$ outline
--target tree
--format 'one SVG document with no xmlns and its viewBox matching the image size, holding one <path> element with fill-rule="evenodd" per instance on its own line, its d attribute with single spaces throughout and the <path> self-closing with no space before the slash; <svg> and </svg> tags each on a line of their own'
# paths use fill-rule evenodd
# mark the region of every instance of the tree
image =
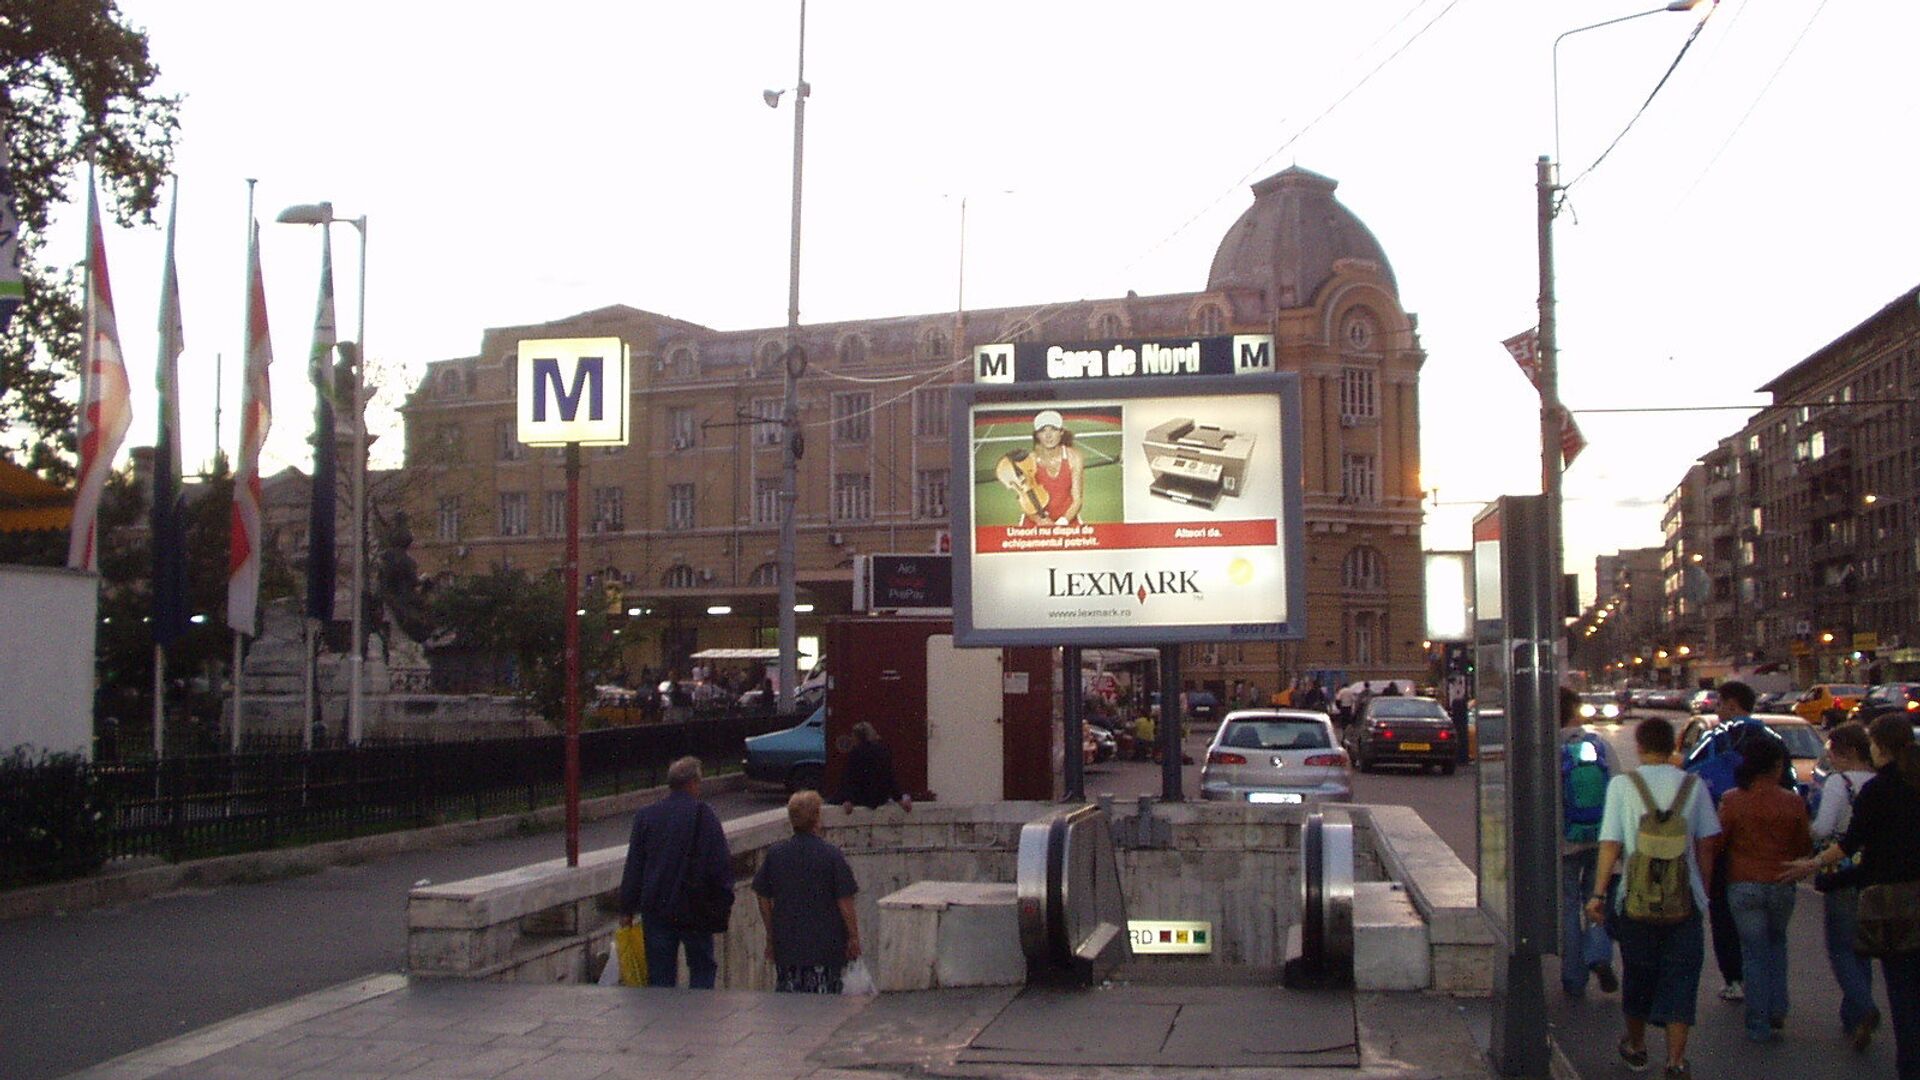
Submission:
<svg viewBox="0 0 1920 1080">
<path fill-rule="evenodd" d="M 146 35 L 126 25 L 113 0 L 0 0 L 0 136 L 5 138 L 11 168 L 12 200 L 20 224 L 19 251 L 25 283 L 24 303 L 0 341 L 0 451 L 13 451 L 26 466 L 58 481 L 70 478 L 72 467 L 58 450 L 72 451 L 72 403 L 60 390 L 76 378 L 83 328 L 79 272 L 41 261 L 52 209 L 83 199 L 84 165 L 91 161 L 100 179 L 106 211 L 122 224 L 150 223 L 172 161 L 180 98 L 156 91 L 159 72 L 150 59 Z"/>
<path fill-rule="evenodd" d="M 496 568 L 485 574 L 465 577 L 434 587 L 429 605 L 440 639 L 455 648 L 509 658 L 513 663 L 517 691 L 533 705 L 538 713 L 558 724 L 564 708 L 564 586 L 559 574 L 531 575 L 519 568 Z M 591 609 L 581 619 L 582 702 L 589 701 L 593 671 L 608 668 L 616 657 L 604 616 Z"/>
</svg>

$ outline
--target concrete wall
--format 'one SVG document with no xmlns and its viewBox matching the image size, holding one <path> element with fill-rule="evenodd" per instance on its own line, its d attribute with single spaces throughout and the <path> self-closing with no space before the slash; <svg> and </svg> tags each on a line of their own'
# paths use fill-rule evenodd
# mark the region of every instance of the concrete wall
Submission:
<svg viewBox="0 0 1920 1080">
<path fill-rule="evenodd" d="M 1138 825 L 1138 805 L 1114 809 L 1129 918 L 1205 919 L 1214 924 L 1215 951 L 1207 957 L 1142 957 L 1140 962 L 1277 967 L 1286 959 L 1286 929 L 1296 922 L 1299 833 L 1309 808 L 1204 802 L 1150 805 L 1153 826 Z M 615 917 L 613 897 L 624 862 L 624 847 L 584 853 L 576 869 L 556 861 L 413 891 L 409 899 L 409 968 L 414 975 L 508 981 L 585 982 L 604 962 Z M 847 815 L 829 807 L 821 836 L 843 850 L 861 888 L 857 904 L 865 947 L 879 946 L 879 900 L 917 882 L 1013 882 L 1020 827 L 1059 808 L 1052 803 L 1004 802 L 971 806 L 921 803 L 909 815 L 892 806 Z M 1491 991 L 1491 939 L 1475 905 L 1473 875 L 1410 809 L 1355 806 L 1331 810 L 1350 814 L 1356 829 L 1356 876 L 1360 881 L 1398 880 L 1426 932 L 1393 915 L 1374 920 L 1407 948 L 1429 950 L 1425 963 L 1393 959 L 1393 972 L 1430 971 L 1432 989 L 1471 994 Z M 790 835 L 784 812 L 775 810 L 726 823 L 737 886 L 731 928 L 716 941 L 722 988 L 771 989 L 763 932 L 749 883 L 766 848 Z"/>
<path fill-rule="evenodd" d="M 0 565 L 0 688 L 0 753 L 23 744 L 40 749 L 92 754 L 95 629 L 99 577 L 63 569 Z"/>
</svg>

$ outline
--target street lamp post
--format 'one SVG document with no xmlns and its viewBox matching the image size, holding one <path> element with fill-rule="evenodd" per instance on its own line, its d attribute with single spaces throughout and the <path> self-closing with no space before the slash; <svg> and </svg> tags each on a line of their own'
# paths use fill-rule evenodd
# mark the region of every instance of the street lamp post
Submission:
<svg viewBox="0 0 1920 1080">
<path fill-rule="evenodd" d="M 367 217 L 347 218 L 335 216 L 331 202 L 289 206 L 276 217 L 277 222 L 329 227 L 335 223 L 347 223 L 356 229 L 359 242 L 359 273 L 357 297 L 357 324 L 352 374 L 353 458 L 351 465 L 350 511 L 352 536 L 350 547 L 352 592 L 350 599 L 351 648 L 349 665 L 348 738 L 351 743 L 360 743 L 364 733 L 362 702 L 363 695 L 366 499 L 366 435 L 364 366 L 367 355 L 364 345 L 367 284 Z"/>
<path fill-rule="evenodd" d="M 804 447 L 799 421 L 797 380 L 806 369 L 806 355 L 799 342 L 799 299 L 804 129 L 805 106 L 810 89 L 804 78 L 805 0 L 801 0 L 797 74 L 794 92 L 794 146 L 792 160 L 789 302 L 786 347 L 783 354 L 784 390 L 781 427 L 785 437 L 780 495 L 781 517 L 778 557 L 779 712 L 793 711 L 797 681 L 796 571 L 798 462 Z M 777 108 L 783 92 L 770 90 L 763 92 L 763 99 L 770 108 Z"/>
<path fill-rule="evenodd" d="M 1536 652 L 1535 670 L 1525 682 L 1514 672 L 1514 696 L 1531 696 L 1538 730 L 1530 734 L 1513 731 L 1510 798 L 1516 814 L 1526 815 L 1553 807 L 1555 763 L 1551 755 L 1562 650 L 1566 647 L 1563 602 L 1558 585 L 1565 561 L 1562 546 L 1562 437 L 1566 416 L 1558 391 L 1556 303 L 1552 229 L 1559 187 L 1555 160 L 1542 155 L 1536 162 L 1538 257 L 1538 358 L 1544 537 L 1552 583 L 1529 609 L 1549 637 Z M 1519 931 L 1510 918 L 1509 928 L 1514 930 L 1503 965 L 1496 971 L 1492 1057 L 1499 1073 L 1506 1076 L 1545 1076 L 1549 1065 L 1541 958 L 1556 946 Z M 1523 830 L 1511 839 L 1512 904 L 1515 911 L 1554 906 L 1558 882 L 1537 870 L 1540 838 Z M 1554 157 L 1559 156 L 1558 46 L 1571 35 L 1663 12 L 1691 10 L 1702 0 L 1675 0 L 1662 7 L 1565 31 L 1553 43 Z"/>
</svg>

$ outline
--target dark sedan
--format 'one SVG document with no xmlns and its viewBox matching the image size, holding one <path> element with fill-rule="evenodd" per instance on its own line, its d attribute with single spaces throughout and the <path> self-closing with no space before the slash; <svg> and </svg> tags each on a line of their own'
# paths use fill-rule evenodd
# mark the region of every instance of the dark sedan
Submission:
<svg viewBox="0 0 1920 1080">
<path fill-rule="evenodd" d="M 1890 713 L 1903 713 L 1920 723 L 1920 683 L 1904 682 L 1871 686 L 1846 718 L 1868 724 L 1880 716 Z"/>
<path fill-rule="evenodd" d="M 1359 770 L 1370 771 L 1378 764 L 1408 764 L 1436 768 L 1449 776 L 1456 771 L 1455 731 L 1452 720 L 1437 701 L 1427 698 L 1400 696 L 1380 696 L 1370 700 L 1347 733 L 1351 756 Z"/>
</svg>

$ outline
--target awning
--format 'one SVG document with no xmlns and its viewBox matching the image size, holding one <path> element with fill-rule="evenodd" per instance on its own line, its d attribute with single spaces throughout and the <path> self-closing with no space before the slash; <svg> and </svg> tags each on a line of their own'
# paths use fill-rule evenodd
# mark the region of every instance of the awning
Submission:
<svg viewBox="0 0 1920 1080">
<path fill-rule="evenodd" d="M 64 529 L 70 525 L 74 498 L 73 492 L 44 480 L 31 472 L 4 459 L 0 459 L 0 532 L 34 531 Z"/>
<path fill-rule="evenodd" d="M 712 648 L 693 653 L 690 658 L 696 660 L 757 660 L 766 661 L 779 660 L 780 650 L 773 648 Z"/>
</svg>

